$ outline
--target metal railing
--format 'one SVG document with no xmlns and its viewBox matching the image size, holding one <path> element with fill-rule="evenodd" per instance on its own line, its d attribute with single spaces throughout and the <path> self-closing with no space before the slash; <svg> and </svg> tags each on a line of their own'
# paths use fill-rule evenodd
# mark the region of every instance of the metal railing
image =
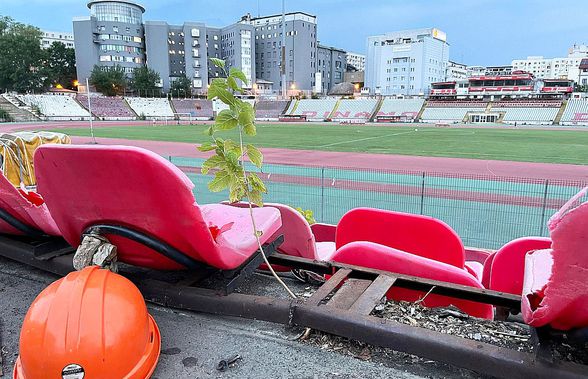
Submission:
<svg viewBox="0 0 588 379">
<path fill-rule="evenodd" d="M 548 236 L 547 221 L 568 199 L 588 184 L 582 181 L 546 180 L 483 175 L 445 174 L 432 172 L 372 169 L 362 170 L 348 168 L 312 167 L 266 164 L 260 176 L 268 188 L 268 193 L 265 197 L 265 202 L 276 202 L 312 210 L 317 221 L 336 224 L 344 213 L 355 207 L 371 207 L 430 216 L 446 222 L 457 232 L 467 246 L 496 249 L 512 239 L 524 236 Z M 210 203 L 225 200 L 228 193 L 211 193 L 206 186 L 212 177 L 200 174 L 200 166 L 204 160 L 195 158 L 169 157 L 170 161 L 182 169 L 195 185 L 194 193 L 199 203 Z M 253 166 L 246 168 L 256 171 Z"/>
</svg>

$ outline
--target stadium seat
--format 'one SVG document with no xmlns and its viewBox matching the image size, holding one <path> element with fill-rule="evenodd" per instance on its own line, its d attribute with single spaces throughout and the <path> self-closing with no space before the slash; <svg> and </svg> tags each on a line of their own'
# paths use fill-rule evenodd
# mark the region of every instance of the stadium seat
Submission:
<svg viewBox="0 0 588 379">
<path fill-rule="evenodd" d="M 315 224 L 311 227 L 303 216 L 291 207 L 281 204 L 266 203 L 265 206 L 277 208 L 281 213 L 282 227 L 275 233 L 284 236 L 284 242 L 278 249 L 281 253 L 321 261 L 328 261 L 349 264 L 392 272 L 476 287 L 483 288 L 480 282 L 464 268 L 463 246 L 457 236 L 452 235 L 445 224 L 429 218 L 408 220 L 406 226 L 401 218 L 408 215 L 376 209 L 360 208 L 352 210 L 343 216 L 338 225 Z M 423 301 L 423 305 L 431 307 L 454 305 L 474 316 L 491 319 L 494 315 L 492 306 L 431 294 Z M 398 300 L 415 301 L 424 296 L 422 292 L 393 288 L 387 294 L 388 298 Z M 411 233 L 410 228 L 422 228 L 420 234 Z M 436 252 L 440 261 L 425 256 Z M 247 203 L 234 203 L 236 207 L 248 207 Z M 461 267 L 451 264 L 461 262 Z M 429 227 L 423 226 L 430 223 Z"/>
<path fill-rule="evenodd" d="M 53 220 L 42 197 L 32 191 L 17 188 L 0 173 L 0 234 L 19 235 L 28 235 L 31 237 L 37 237 L 43 234 L 58 236 L 61 234 L 57 226 Z M 21 226 L 17 228 L 4 220 L 3 212 L 16 221 Z"/>
<path fill-rule="evenodd" d="M 35 155 L 39 191 L 45 199 L 49 210 L 67 242 L 76 247 L 80 244 L 81 236 L 89 227 L 104 224 L 124 227 L 174 249 L 182 256 L 182 260 L 196 266 L 201 263 L 223 270 L 237 269 L 254 254 L 258 247 L 248 210 L 217 204 L 198 206 L 192 191 L 194 186 L 185 174 L 172 164 L 155 153 L 135 147 L 88 145 L 51 146 L 47 145 L 38 149 Z M 152 248 L 121 236 L 105 233 L 106 237 L 117 247 L 119 261 L 138 266 L 159 269 L 181 269 L 186 266 L 161 254 Z M 255 224 L 262 233 L 260 240 L 265 244 L 281 225 L 279 210 L 272 208 L 254 209 Z"/>
<path fill-rule="evenodd" d="M 524 272 L 525 256 L 528 252 L 536 250 L 546 249 L 551 246 L 551 239 L 543 237 L 522 237 L 514 240 L 506 244 L 492 255 L 484 266 L 488 271 L 482 282 L 486 288 L 497 291 L 520 295 L 522 292 Z"/>
<path fill-rule="evenodd" d="M 555 329 L 565 330 L 588 327 L 588 282 L 587 278 L 588 268 L 588 230 L 586 226 L 588 221 L 588 201 L 576 206 L 588 191 L 588 187 L 582 190 L 560 209 L 548 222 L 548 226 L 553 243 L 550 249 L 538 250 L 526 255 L 522 300 L 522 312 L 525 322 L 534 327 L 550 326 Z"/>
<path fill-rule="evenodd" d="M 506 101 L 502 102 L 497 102 L 492 104 L 492 110 L 505 113 L 503 121 L 507 123 L 532 124 L 542 124 L 544 125 L 553 123 L 561 106 L 561 101 Z"/>
</svg>

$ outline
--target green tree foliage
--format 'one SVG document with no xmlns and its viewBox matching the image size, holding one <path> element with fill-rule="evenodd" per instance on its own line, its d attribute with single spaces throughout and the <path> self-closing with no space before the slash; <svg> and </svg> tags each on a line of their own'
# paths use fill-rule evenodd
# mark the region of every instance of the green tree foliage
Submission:
<svg viewBox="0 0 588 379">
<path fill-rule="evenodd" d="M 44 50 L 44 59 L 46 63 L 43 66 L 41 72 L 46 79 L 48 85 L 55 86 L 59 84 L 68 89 L 75 89 L 74 82 L 76 78 L 75 53 L 73 48 L 67 48 L 62 42 L 54 42 L 48 49 Z"/>
<path fill-rule="evenodd" d="M 153 96 L 161 94 L 161 89 L 157 85 L 160 80 L 159 74 L 154 70 L 144 66 L 144 67 L 135 68 L 133 71 L 133 76 L 131 84 L 132 89 L 138 92 L 139 95 L 144 96 Z"/>
<path fill-rule="evenodd" d="M 22 92 L 43 90 L 45 85 L 45 79 L 41 72 L 44 55 L 40 45 L 41 32 L 38 28 L 16 22 L 12 19 L 8 17 L 0 17 L 0 89 L 4 91 L 13 91 Z"/>
<path fill-rule="evenodd" d="M 246 157 L 258 168 L 262 167 L 263 155 L 254 145 L 243 143 L 243 135 L 253 136 L 256 134 L 255 119 L 255 112 L 252 105 L 235 97 L 234 93 L 242 93 L 243 89 L 238 84 L 237 80 L 247 84 L 247 78 L 240 70 L 232 68 L 227 73 L 224 60 L 211 58 L 211 62 L 225 73 L 226 78 L 216 78 L 212 81 L 208 93 L 208 100 L 217 98 L 230 107 L 218 113 L 214 124 L 209 127 L 207 132 L 212 138 L 212 142 L 203 144 L 199 147 L 200 151 L 214 151 L 214 155 L 205 161 L 202 166 L 202 173 L 206 174 L 212 169 L 216 174 L 207 187 L 214 192 L 219 192 L 228 188 L 230 202 L 236 202 L 245 198 L 251 203 L 263 206 L 262 194 L 267 192 L 265 185 L 256 174 L 246 172 L 243 165 L 243 161 Z M 222 130 L 230 130 L 236 128 L 239 132 L 239 141 L 234 141 L 217 137 L 215 133 Z"/>
<path fill-rule="evenodd" d="M 114 96 L 118 94 L 122 94 L 127 85 L 127 81 L 124 70 L 118 65 L 111 67 L 102 67 L 95 65 L 93 69 L 89 80 L 91 84 L 95 86 L 96 90 L 107 96 Z"/>
<path fill-rule="evenodd" d="M 191 82 L 189 78 L 185 76 L 178 78 L 171 83 L 170 90 L 170 94 L 175 97 L 189 97 L 192 93 Z"/>
</svg>

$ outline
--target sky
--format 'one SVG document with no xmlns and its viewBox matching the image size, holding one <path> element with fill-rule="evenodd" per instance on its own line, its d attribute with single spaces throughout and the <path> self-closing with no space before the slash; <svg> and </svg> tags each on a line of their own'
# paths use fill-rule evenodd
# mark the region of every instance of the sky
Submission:
<svg viewBox="0 0 588 379">
<path fill-rule="evenodd" d="M 523 59 L 531 55 L 539 55 L 549 58 L 566 56 L 568 48 L 574 44 L 588 44 L 588 30 L 585 25 L 588 12 L 588 0 L 286 0 L 286 11 L 301 11 L 318 16 L 318 37 L 321 43 L 364 54 L 367 36 L 400 30 L 427 27 L 436 27 L 446 32 L 450 48 L 450 60 L 472 65 L 495 65 L 510 64 L 513 59 Z M 180 24 L 186 21 L 201 21 L 213 26 L 225 26 L 235 22 L 248 12 L 255 16 L 281 13 L 281 0 L 139 0 L 147 9 L 143 20 L 162 20 L 174 24 Z M 58 31 L 71 31 L 73 16 L 87 16 L 89 12 L 86 0 L 0 0 L 0 15 L 10 16 L 20 22 L 31 24 L 44 29 Z"/>
</svg>

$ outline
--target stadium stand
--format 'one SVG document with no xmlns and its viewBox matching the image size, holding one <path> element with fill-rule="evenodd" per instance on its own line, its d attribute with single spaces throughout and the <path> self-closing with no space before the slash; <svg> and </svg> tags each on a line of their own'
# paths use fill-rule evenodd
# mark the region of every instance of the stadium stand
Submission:
<svg viewBox="0 0 588 379">
<path fill-rule="evenodd" d="M 305 116 L 308 121 L 323 121 L 329 117 L 338 101 L 337 99 L 327 98 L 329 99 L 304 99 L 298 100 L 293 106 L 292 104 L 287 115 L 298 115 Z"/>
<path fill-rule="evenodd" d="M 90 101 L 93 115 L 104 120 L 134 120 L 136 116 L 129 107 L 122 97 L 92 96 Z M 77 95 L 77 99 L 80 104 L 87 109 L 89 109 L 88 99 L 88 95 Z"/>
<path fill-rule="evenodd" d="M 548 125 L 553 123 L 562 104 L 562 101 L 509 101 L 505 102 L 500 102 L 492 103 L 492 111 L 506 112 L 502 122 L 510 123 L 533 124 L 539 124 Z"/>
<path fill-rule="evenodd" d="M 7 112 L 10 116 L 13 121 L 20 122 L 36 121 L 40 118 L 32 112 L 31 108 L 19 102 L 18 100 L 14 99 L 12 95 L 5 93 L 0 96 L 0 108 Z"/>
<path fill-rule="evenodd" d="M 570 99 L 567 104 L 559 124 L 566 125 L 588 125 L 588 101 L 587 97 L 582 99 Z"/>
<path fill-rule="evenodd" d="M 196 99 L 172 99 L 172 102 L 175 109 L 176 113 L 190 113 L 193 119 L 204 120 L 208 120 L 213 118 L 213 105 L 212 101 L 208 100 Z M 180 115 L 181 120 L 187 117 L 183 115 Z"/>
<path fill-rule="evenodd" d="M 341 99 L 337 108 L 337 109 L 332 112 L 331 119 L 335 121 L 355 120 L 364 122 L 369 120 L 372 116 L 378 103 L 378 99 Z"/>
<path fill-rule="evenodd" d="M 273 101 L 261 100 L 256 103 L 256 119 L 272 121 L 273 120 L 278 120 L 285 110 L 288 105 L 288 101 Z"/>
<path fill-rule="evenodd" d="M 419 98 L 409 99 L 399 99 L 385 98 L 379 110 L 375 116 L 376 120 L 388 118 L 392 116 L 397 116 L 408 121 L 414 121 L 423 106 L 424 100 Z"/>
<path fill-rule="evenodd" d="M 444 122 L 453 123 L 462 122 L 465 118 L 468 112 L 483 112 L 489 103 L 482 101 L 428 101 L 426 107 L 421 117 L 421 121 L 426 122 Z"/>
<path fill-rule="evenodd" d="M 152 119 L 159 118 L 174 118 L 174 113 L 169 102 L 166 98 L 151 98 L 131 97 L 127 97 L 126 100 L 129 105 L 134 111 L 137 115 Z"/>
<path fill-rule="evenodd" d="M 28 94 L 26 95 L 16 95 L 17 98 L 25 104 L 31 107 L 38 109 L 44 119 L 51 120 L 75 120 L 88 119 L 90 115 L 88 111 L 83 108 L 72 96 L 52 95 L 36 95 Z"/>
</svg>

